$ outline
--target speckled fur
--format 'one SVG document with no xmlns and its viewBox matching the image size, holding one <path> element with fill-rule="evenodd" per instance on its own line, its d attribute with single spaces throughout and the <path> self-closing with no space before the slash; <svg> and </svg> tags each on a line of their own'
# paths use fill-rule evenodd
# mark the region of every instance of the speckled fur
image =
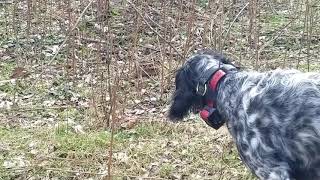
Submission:
<svg viewBox="0 0 320 180">
<path fill-rule="evenodd" d="M 217 104 L 217 108 L 226 121 L 226 124 L 235 142 L 242 160 L 251 170 L 255 174 L 261 179 L 274 180 L 315 180 L 320 179 L 320 139 L 320 74 L 314 73 L 304 73 L 294 70 L 279 70 L 281 69 L 263 73 L 255 72 L 248 72 L 237 70 L 231 70 L 219 85 L 218 89 Z M 212 67 L 219 65 L 229 64 L 226 58 L 215 53 L 206 53 L 199 53 L 190 58 L 182 68 L 177 72 L 176 79 L 176 88 L 169 114 L 170 119 L 181 119 L 187 115 L 192 107 L 203 107 L 203 98 L 195 93 L 195 88 L 198 80 L 202 73 Z"/>
</svg>

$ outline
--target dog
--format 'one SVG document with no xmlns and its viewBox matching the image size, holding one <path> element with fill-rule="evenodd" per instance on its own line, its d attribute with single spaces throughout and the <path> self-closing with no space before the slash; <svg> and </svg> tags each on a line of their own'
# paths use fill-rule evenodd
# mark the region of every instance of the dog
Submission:
<svg viewBox="0 0 320 180">
<path fill-rule="evenodd" d="M 223 55 L 211 50 L 201 50 L 189 58 L 183 66 L 177 70 L 175 81 L 176 88 L 172 100 L 168 115 L 171 120 L 180 120 L 187 116 L 191 111 L 200 111 L 200 115 L 210 127 L 218 129 L 225 123 L 235 143 L 241 159 L 245 164 L 259 179 L 274 180 L 320 180 L 320 143 L 320 73 L 304 73 L 297 70 L 284 70 L 278 69 L 262 73 L 251 71 L 245 71 L 231 63 L 231 60 Z"/>
</svg>

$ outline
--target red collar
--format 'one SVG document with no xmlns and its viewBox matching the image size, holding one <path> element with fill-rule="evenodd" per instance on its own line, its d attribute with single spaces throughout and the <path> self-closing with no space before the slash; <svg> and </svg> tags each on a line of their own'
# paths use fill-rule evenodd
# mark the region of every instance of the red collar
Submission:
<svg viewBox="0 0 320 180">
<path fill-rule="evenodd" d="M 222 70 L 220 69 L 216 72 L 215 72 L 211 79 L 209 83 L 209 88 L 214 91 L 218 90 L 217 89 L 218 82 L 219 82 L 221 78 L 225 76 L 227 74 Z"/>
<path fill-rule="evenodd" d="M 219 81 L 227 74 L 224 71 L 219 69 L 219 70 L 214 73 L 208 84 L 208 88 L 209 87 L 206 93 L 208 93 L 208 94 L 210 98 L 208 99 L 206 99 L 206 104 L 210 107 L 215 107 L 215 102 L 216 98 L 215 100 L 217 93 L 217 88 Z M 214 99 L 211 99 L 212 98 Z"/>
<path fill-rule="evenodd" d="M 204 82 L 199 82 L 196 87 L 196 93 L 201 96 L 205 96 L 207 95 L 212 96 L 212 92 L 216 92 L 217 90 L 218 83 L 221 79 L 221 78 L 225 76 L 227 74 L 222 70 L 220 69 L 215 72 L 214 72 L 213 76 L 211 73 L 210 76 L 212 75 L 212 76 L 208 83 L 205 83 L 209 80 L 207 79 L 206 78 Z"/>
<path fill-rule="evenodd" d="M 205 90 L 205 93 L 210 93 L 208 94 L 210 97 L 212 96 L 216 96 L 217 94 L 217 87 L 219 82 L 226 74 L 223 70 L 219 70 L 215 72 L 209 82 L 208 85 L 209 88 Z M 215 97 L 212 97 L 214 99 L 206 99 L 206 106 L 202 111 L 201 109 L 200 114 L 201 118 L 207 121 L 209 120 L 214 111 L 216 111 L 216 101 Z M 212 119 L 210 120 L 214 120 L 216 119 Z M 220 120 L 222 119 L 217 119 Z"/>
</svg>

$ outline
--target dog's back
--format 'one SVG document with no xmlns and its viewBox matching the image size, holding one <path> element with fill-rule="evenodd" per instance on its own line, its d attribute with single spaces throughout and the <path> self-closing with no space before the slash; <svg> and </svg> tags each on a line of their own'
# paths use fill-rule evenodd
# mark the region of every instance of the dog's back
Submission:
<svg viewBox="0 0 320 180">
<path fill-rule="evenodd" d="M 316 177 L 320 178 L 320 156 L 317 155 L 320 150 L 320 75 L 313 73 L 302 73 L 298 71 L 290 71 L 276 70 L 266 73 L 257 73 L 251 72 L 234 74 L 236 80 L 232 81 L 227 79 L 225 83 L 221 88 L 221 92 L 225 92 L 226 89 L 234 94 L 227 95 L 225 93 L 219 97 L 234 97 L 239 98 L 230 101 L 237 104 L 231 104 L 231 106 L 238 107 L 238 115 L 234 116 L 234 112 L 225 112 L 229 120 L 227 123 L 237 143 L 238 149 L 243 159 L 250 168 L 257 169 L 261 166 L 261 160 L 264 163 L 271 163 L 278 162 L 280 167 L 282 162 L 290 169 L 290 173 L 295 177 L 301 177 L 313 179 Z M 225 111 L 226 107 L 220 107 L 221 111 Z M 237 92 L 230 90 L 230 88 L 237 89 Z M 226 102 L 226 100 L 221 100 L 221 102 Z M 269 166 L 279 166 L 276 164 Z M 268 172 L 260 172 L 262 174 Z"/>
</svg>

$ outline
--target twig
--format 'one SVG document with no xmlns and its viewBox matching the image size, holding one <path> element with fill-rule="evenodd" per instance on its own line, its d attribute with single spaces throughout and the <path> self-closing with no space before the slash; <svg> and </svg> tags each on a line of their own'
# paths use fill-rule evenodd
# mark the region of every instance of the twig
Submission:
<svg viewBox="0 0 320 180">
<path fill-rule="evenodd" d="M 96 39 L 85 37 L 81 36 L 83 37 L 77 37 L 80 39 L 84 41 L 90 42 L 91 43 L 95 43 L 108 44 L 108 42 L 101 39 Z"/>
<path fill-rule="evenodd" d="M 270 44 L 275 40 L 281 35 L 283 34 L 283 31 L 281 31 L 288 27 L 291 23 L 298 19 L 298 16 L 294 18 L 285 25 L 283 27 L 279 28 L 280 33 L 279 33 L 270 40 L 264 44 L 264 45 L 259 48 L 258 53 L 260 53 Z"/>
<path fill-rule="evenodd" d="M 10 80 L 6 80 L 0 81 L 0 85 L 2 85 L 6 83 L 12 83 L 17 79 L 8 79 Z"/>
<path fill-rule="evenodd" d="M 184 59 L 192 48 L 194 46 L 190 45 L 191 43 L 193 33 L 192 29 L 194 25 L 195 19 L 195 8 L 196 10 L 195 5 L 196 1 L 194 0 L 192 0 L 192 6 L 191 4 L 192 9 L 191 16 L 189 18 L 187 30 L 187 37 L 186 42 L 184 46 L 183 58 L 184 56 Z"/>
<path fill-rule="evenodd" d="M 117 119 L 116 114 L 117 108 L 117 97 L 118 99 L 117 93 L 119 85 L 120 78 L 120 74 L 117 78 L 116 76 L 115 84 L 112 89 L 111 104 L 111 111 L 109 119 L 111 120 L 111 134 L 109 150 L 108 167 L 108 175 L 106 179 L 108 180 L 112 180 L 112 170 L 111 172 L 112 164 L 112 158 L 113 154 L 114 138 L 115 120 Z M 122 72 L 121 74 L 123 74 Z"/>
<path fill-rule="evenodd" d="M 107 173 L 98 173 L 90 172 L 82 171 L 70 170 L 55 168 L 45 168 L 43 169 L 54 171 L 59 171 L 71 173 L 80 174 L 86 174 L 95 175 L 99 175 L 104 176 L 102 175 L 107 175 Z"/>
<path fill-rule="evenodd" d="M 249 4 L 250 3 L 246 3 L 244 6 L 236 16 L 231 23 L 228 28 L 225 34 L 223 45 L 224 47 L 226 39 L 231 29 L 235 22 L 239 17 L 244 10 Z"/>
<path fill-rule="evenodd" d="M 0 4 L 12 4 L 14 2 L 12 1 L 0 1 Z"/>
<path fill-rule="evenodd" d="M 174 49 L 175 52 L 176 50 L 176 52 L 181 58 L 185 58 L 184 57 L 171 43 L 172 42 L 167 41 L 164 37 L 151 26 L 141 13 L 140 11 L 131 1 L 127 0 L 125 1 L 130 4 L 132 7 L 142 19 L 145 23 L 153 32 L 157 34 L 157 37 L 158 35 L 160 39 L 167 43 L 170 47 Z"/>
<path fill-rule="evenodd" d="M 72 108 L 77 108 L 77 106 L 67 105 L 69 106 L 63 106 L 47 107 L 42 106 L 28 108 L 22 107 L 17 107 L 9 109 L 0 108 L 0 112 L 2 113 L 3 112 L 21 112 L 34 111 L 45 110 L 52 109 L 50 110 L 59 109 L 65 109 L 70 108 L 74 107 Z"/>
</svg>

